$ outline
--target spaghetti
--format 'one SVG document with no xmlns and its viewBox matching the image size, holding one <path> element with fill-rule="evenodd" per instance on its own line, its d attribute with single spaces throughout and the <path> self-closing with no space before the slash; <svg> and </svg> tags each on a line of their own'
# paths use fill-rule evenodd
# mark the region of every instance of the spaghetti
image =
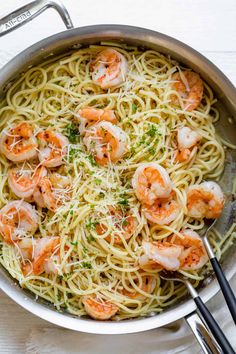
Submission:
<svg viewBox="0 0 236 354">
<path fill-rule="evenodd" d="M 163 242 L 172 234 L 179 235 L 183 227 L 198 231 L 204 226 L 204 219 L 195 219 L 188 217 L 186 209 L 186 190 L 190 185 L 199 184 L 204 180 L 219 180 L 224 168 L 225 154 L 222 141 L 215 131 L 214 124 L 219 118 L 219 113 L 214 106 L 216 100 L 210 87 L 205 82 L 203 97 L 199 106 L 191 111 L 186 110 L 184 99 L 178 95 L 179 105 L 175 104 L 171 98 L 176 92 L 172 84 L 173 74 L 184 69 L 176 62 L 153 50 L 142 51 L 134 47 L 108 45 L 126 57 L 128 70 L 125 80 L 117 86 L 103 89 L 91 78 L 91 63 L 103 49 L 107 48 L 106 43 L 98 46 L 93 45 L 47 61 L 41 65 L 30 69 L 8 90 L 0 110 L 0 130 L 10 128 L 23 121 L 29 123 L 34 129 L 35 138 L 42 129 L 51 129 L 67 137 L 69 143 L 61 165 L 52 168 L 52 173 L 57 173 L 67 180 L 65 184 L 54 187 L 54 197 L 59 199 L 56 209 L 33 204 L 38 216 L 38 228 L 32 239 L 37 239 L 53 236 L 60 237 L 59 256 L 53 260 L 56 272 L 40 272 L 36 275 L 31 273 L 25 274 L 22 269 L 22 255 L 17 244 L 9 244 L 1 237 L 0 263 L 19 283 L 21 287 L 29 289 L 38 298 L 42 298 L 50 302 L 59 310 L 65 310 L 77 316 L 85 315 L 84 297 L 95 295 L 104 306 L 109 302 L 118 308 L 111 319 L 118 320 L 158 313 L 187 295 L 184 285 L 161 280 L 158 274 L 160 269 L 140 269 L 139 259 L 143 255 L 142 240 Z M 170 176 L 179 207 L 178 215 L 169 225 L 150 224 L 141 209 L 131 183 L 135 170 L 144 162 L 155 162 L 164 167 Z M 84 143 L 78 111 L 86 107 L 115 111 L 118 126 L 126 135 L 126 153 L 117 162 L 100 165 Z M 39 163 L 38 159 L 24 162 L 22 166 L 14 163 L 0 154 L 0 201 L 2 206 L 17 199 L 8 184 L 8 171 L 16 166 L 31 173 Z M 199 133 L 202 139 L 186 161 L 177 162 L 175 153 L 177 148 L 176 131 L 186 125 Z M 218 258 L 231 246 L 234 235 L 235 224 L 223 237 L 214 230 L 209 236 Z M 180 270 L 196 287 L 209 269 L 208 264 L 200 270 Z M 132 222 L 133 230 L 129 231 L 128 226 Z"/>
</svg>

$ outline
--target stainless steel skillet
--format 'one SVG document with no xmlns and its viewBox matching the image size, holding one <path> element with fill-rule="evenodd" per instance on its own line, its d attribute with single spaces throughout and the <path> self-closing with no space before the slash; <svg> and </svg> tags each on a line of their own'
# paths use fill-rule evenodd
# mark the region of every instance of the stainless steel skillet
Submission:
<svg viewBox="0 0 236 354">
<path fill-rule="evenodd" d="M 217 125 L 217 129 L 223 138 L 231 142 L 236 143 L 236 124 L 234 120 L 236 116 L 236 90 L 224 74 L 209 61 L 196 51 L 184 44 L 172 38 L 156 32 L 141 28 L 121 25 L 101 25 L 73 28 L 69 15 L 63 6 L 58 2 L 41 0 L 29 4 L 6 17 L 0 21 L 0 36 L 26 23 L 50 6 L 54 7 L 58 11 L 69 30 L 51 36 L 33 45 L 18 55 L 0 70 L 0 97 L 4 97 L 5 92 L 21 73 L 31 66 L 39 63 L 52 56 L 67 52 L 69 49 L 78 48 L 79 46 L 97 43 L 101 41 L 110 41 L 129 44 L 153 49 L 168 55 L 198 72 L 213 89 L 219 101 L 217 105 L 221 115 L 220 123 Z M 182 302 L 153 317 L 142 318 L 119 322 L 100 322 L 84 318 L 76 318 L 66 313 L 59 313 L 53 309 L 53 305 L 43 302 L 36 302 L 30 293 L 20 288 L 4 269 L 0 268 L 0 286 L 4 292 L 20 305 L 36 315 L 58 325 L 75 330 L 91 333 L 114 334 L 133 333 L 163 326 L 181 318 L 185 316 L 200 341 L 203 334 L 198 335 L 203 325 L 196 319 L 194 302 L 187 298 Z M 231 191 L 232 183 L 236 170 L 236 153 L 228 153 L 225 172 L 221 182 L 226 193 Z M 203 283 L 199 292 L 203 300 L 206 301 L 213 297 L 219 290 L 218 283 L 210 276 Z M 231 278 L 236 271 L 235 257 L 236 253 L 236 247 L 233 246 L 222 261 L 222 266 L 226 274 L 227 278 Z M 227 206 L 227 212 L 219 227 L 221 232 L 226 231 L 231 223 L 235 205 L 232 203 Z M 214 347 L 210 337 L 205 334 L 205 352 L 211 352 L 207 349 Z M 211 351 L 217 353 L 216 349 Z"/>
</svg>

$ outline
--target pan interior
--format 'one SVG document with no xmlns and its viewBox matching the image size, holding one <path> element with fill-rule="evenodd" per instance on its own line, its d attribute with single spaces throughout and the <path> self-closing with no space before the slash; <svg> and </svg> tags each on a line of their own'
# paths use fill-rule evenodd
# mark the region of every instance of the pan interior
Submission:
<svg viewBox="0 0 236 354">
<path fill-rule="evenodd" d="M 235 103 L 228 97 L 227 92 L 232 93 L 232 97 L 236 97 L 236 95 L 226 78 L 214 67 L 211 69 L 215 76 L 211 75 L 206 69 L 212 65 L 202 57 L 188 47 L 168 37 L 149 31 L 126 26 L 92 26 L 60 33 L 36 44 L 19 55 L 3 68 L 0 80 L 0 97 L 4 97 L 6 91 L 19 76 L 30 67 L 37 64 L 50 57 L 56 56 L 69 50 L 75 50 L 79 47 L 91 44 L 100 44 L 101 41 L 107 41 L 139 46 L 145 49 L 153 49 L 167 55 L 181 63 L 190 67 L 201 75 L 204 79 L 213 89 L 218 100 L 216 106 L 220 113 L 220 120 L 216 125 L 216 129 L 220 136 L 232 144 L 236 143 L 236 136 Z M 47 317 L 41 314 L 43 307 L 56 313 L 53 306 L 45 301 L 37 300 L 37 305 L 33 294 L 26 290 L 20 288 L 13 278 L 2 268 L 0 268 L 0 284 L 3 290 L 17 302 L 31 311 L 46 319 Z M 182 300 L 180 304 L 176 305 L 155 316 L 156 320 L 142 329 L 147 329 L 163 325 L 181 317 L 194 309 L 194 306 L 190 300 Z M 236 174 L 236 151 L 227 149 L 226 154 L 226 162 L 223 176 L 222 177 L 220 183 L 225 193 L 229 195 L 231 193 Z M 217 228 L 223 235 L 235 221 L 236 201 L 230 200 L 226 205 L 222 218 L 217 224 Z M 99 333 L 110 333 L 108 330 L 89 329 L 89 325 L 95 320 L 80 319 L 76 318 L 78 325 L 68 325 L 58 318 L 54 320 L 48 311 L 48 319 L 48 320 L 66 327 L 88 332 Z M 236 271 L 235 261 L 236 249 L 234 244 L 225 254 L 222 260 L 222 266 L 228 276 L 232 276 Z M 207 299 L 211 297 L 218 289 L 217 285 L 212 274 L 201 283 L 200 292 Z M 111 333 L 126 333 L 139 331 L 131 328 L 115 330 Z M 142 318 L 138 319 L 121 321 L 123 323 L 131 322 L 136 323 L 145 320 Z M 72 319 L 73 316 L 64 311 L 63 316 Z M 81 321 L 89 323 L 88 327 L 82 328 Z M 177 317 L 172 315 L 177 308 L 179 309 Z M 109 326 L 116 326 L 112 323 L 108 322 Z M 27 301 L 33 305 L 27 306 Z M 156 319 L 163 317 L 163 321 Z M 24 55 L 24 62 L 21 61 Z"/>
</svg>

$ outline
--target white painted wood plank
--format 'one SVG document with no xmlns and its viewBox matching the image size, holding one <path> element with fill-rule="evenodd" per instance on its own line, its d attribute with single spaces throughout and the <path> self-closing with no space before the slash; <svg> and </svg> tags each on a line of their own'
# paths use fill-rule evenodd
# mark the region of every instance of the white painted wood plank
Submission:
<svg viewBox="0 0 236 354">
<path fill-rule="evenodd" d="M 236 51 L 234 52 L 212 52 L 204 51 L 201 53 L 205 56 L 219 68 L 228 78 L 236 87 Z"/>
<path fill-rule="evenodd" d="M 26 343 L 29 338 L 29 335 L 32 329 L 40 331 L 44 328 L 58 328 L 58 327 L 36 317 L 20 307 L 20 306 L 16 304 L 4 294 L 0 291 L 0 354 L 25 354 Z M 222 310 L 225 315 L 230 317 L 221 293 Z M 94 351 L 83 352 L 83 354 L 93 354 L 97 352 L 95 350 L 96 346 L 96 335 L 94 335 Z M 212 312 L 214 312 L 216 304 L 215 302 L 209 302 L 207 305 Z M 235 292 L 236 290 L 236 276 L 231 283 Z M 228 325 L 228 330 L 226 334 L 230 340 L 230 329 Z M 67 330 L 63 333 L 66 341 Z M 91 341 L 92 335 L 90 335 L 88 340 Z M 51 354 L 57 354 L 54 350 Z M 78 352 L 81 353 L 80 348 L 78 348 Z M 149 354 L 147 347 L 146 354 Z M 234 330 L 233 323 L 232 324 L 232 330 Z M 224 321 L 223 320 L 222 315 L 220 320 Z M 69 352 L 65 352 L 64 354 L 69 354 Z M 34 353 L 36 354 L 41 354 L 40 353 Z"/>
<path fill-rule="evenodd" d="M 236 72 L 235 68 L 236 64 L 236 26 L 235 22 L 236 14 L 236 0 L 225 0 L 222 8 L 222 0 L 170 0 L 166 1 L 160 0 L 119 0 L 119 2 L 111 2 L 111 0 L 101 0 L 99 1 L 89 0 L 79 3 L 78 0 L 63 0 L 72 16 L 73 21 L 76 26 L 80 26 L 99 23 L 126 23 L 150 28 L 167 34 L 180 39 L 201 52 L 212 61 L 236 84 Z M 0 38 L 0 66 L 6 63 L 15 55 L 30 45 L 43 38 L 59 31 L 64 30 L 64 26 L 61 20 L 54 10 L 50 10 L 20 29 Z M 1 17 L 14 9 L 25 4 L 28 0 L 10 0 L 1 2 L 0 11 L 0 17 Z"/>
<path fill-rule="evenodd" d="M 54 327 L 49 323 L 40 319 L 26 311 L 9 298 L 0 290 L 0 354 L 13 354 L 17 353 L 20 354 L 25 352 L 25 344 L 31 329 L 49 327 Z"/>
<path fill-rule="evenodd" d="M 69 10 L 75 26 L 81 26 L 95 24 L 107 23 L 126 24 L 149 28 L 172 36 L 188 44 L 197 50 L 204 51 L 236 51 L 236 27 L 235 23 L 236 13 L 236 0 L 160 0 L 121 0 L 117 1 L 107 0 L 90 0 L 82 1 L 76 0 L 64 0 L 63 2 Z M 54 10 L 49 10 L 24 27 L 12 33 L 0 38 L 0 48 L 12 48 L 13 51 L 18 52 L 38 40 L 64 29 L 62 22 Z M 9 0 L 7 1 L 1 1 L 0 12 L 0 17 L 29 1 L 26 0 Z"/>
</svg>

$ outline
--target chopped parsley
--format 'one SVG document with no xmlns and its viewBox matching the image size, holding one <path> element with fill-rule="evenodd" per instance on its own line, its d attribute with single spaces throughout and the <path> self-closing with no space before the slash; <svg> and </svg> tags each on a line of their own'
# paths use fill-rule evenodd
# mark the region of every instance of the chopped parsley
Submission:
<svg viewBox="0 0 236 354">
<path fill-rule="evenodd" d="M 69 278 L 72 274 L 73 273 L 67 273 L 63 275 L 59 275 L 56 277 L 60 280 L 68 280 Z"/>
<path fill-rule="evenodd" d="M 84 268 L 88 269 L 92 269 L 92 267 L 91 262 L 86 261 L 82 261 L 84 262 L 81 262 L 81 266 Z"/>
<path fill-rule="evenodd" d="M 152 147 L 153 148 L 149 148 L 148 151 L 151 155 L 155 155 L 156 151 L 156 148 Z"/>
<path fill-rule="evenodd" d="M 85 253 L 85 255 L 88 251 L 88 250 L 84 245 L 83 248 L 83 253 Z"/>
<path fill-rule="evenodd" d="M 68 138 L 71 143 L 78 143 L 80 134 L 79 133 L 79 129 L 76 125 L 70 124 L 69 123 L 66 127 L 65 134 Z"/>
<path fill-rule="evenodd" d="M 95 179 L 95 184 L 98 185 L 100 185 L 102 182 L 102 180 L 98 178 Z"/>
<path fill-rule="evenodd" d="M 87 240 L 89 243 L 96 240 L 95 239 L 92 235 L 88 235 L 90 236 L 87 236 Z"/>
<path fill-rule="evenodd" d="M 147 135 L 151 136 L 149 137 L 154 137 L 158 132 L 157 126 L 156 128 L 154 125 L 150 125 L 150 127 L 148 131 L 147 130 Z"/>
<path fill-rule="evenodd" d="M 118 202 L 119 205 L 128 206 L 129 205 L 128 200 L 127 198 L 124 198 L 119 201 Z"/>
<path fill-rule="evenodd" d="M 138 146 L 139 146 L 145 143 L 146 139 L 145 135 L 143 135 L 140 140 L 139 139 Z"/>
<path fill-rule="evenodd" d="M 70 162 L 74 161 L 72 160 L 77 157 L 79 152 L 81 152 L 81 150 L 77 148 L 71 147 L 69 150 L 69 162 Z"/>
<path fill-rule="evenodd" d="M 87 157 L 90 162 L 92 166 L 97 166 L 97 164 L 93 156 L 91 155 L 87 156 Z"/>
<path fill-rule="evenodd" d="M 78 241 L 74 242 L 69 242 L 72 244 L 70 245 L 77 246 L 78 245 Z"/>
<path fill-rule="evenodd" d="M 138 108 L 136 104 L 132 104 L 132 114 L 135 114 L 137 110 L 137 108 Z"/>
<path fill-rule="evenodd" d="M 92 221 L 91 217 L 86 225 L 86 228 L 89 229 L 91 229 L 95 227 L 98 223 L 99 222 L 93 221 Z"/>
<path fill-rule="evenodd" d="M 135 154 L 136 150 L 134 146 L 133 146 L 130 148 L 130 152 L 132 155 Z"/>
<path fill-rule="evenodd" d="M 122 226 L 127 226 L 128 224 L 128 223 L 125 219 L 122 223 Z"/>
</svg>

